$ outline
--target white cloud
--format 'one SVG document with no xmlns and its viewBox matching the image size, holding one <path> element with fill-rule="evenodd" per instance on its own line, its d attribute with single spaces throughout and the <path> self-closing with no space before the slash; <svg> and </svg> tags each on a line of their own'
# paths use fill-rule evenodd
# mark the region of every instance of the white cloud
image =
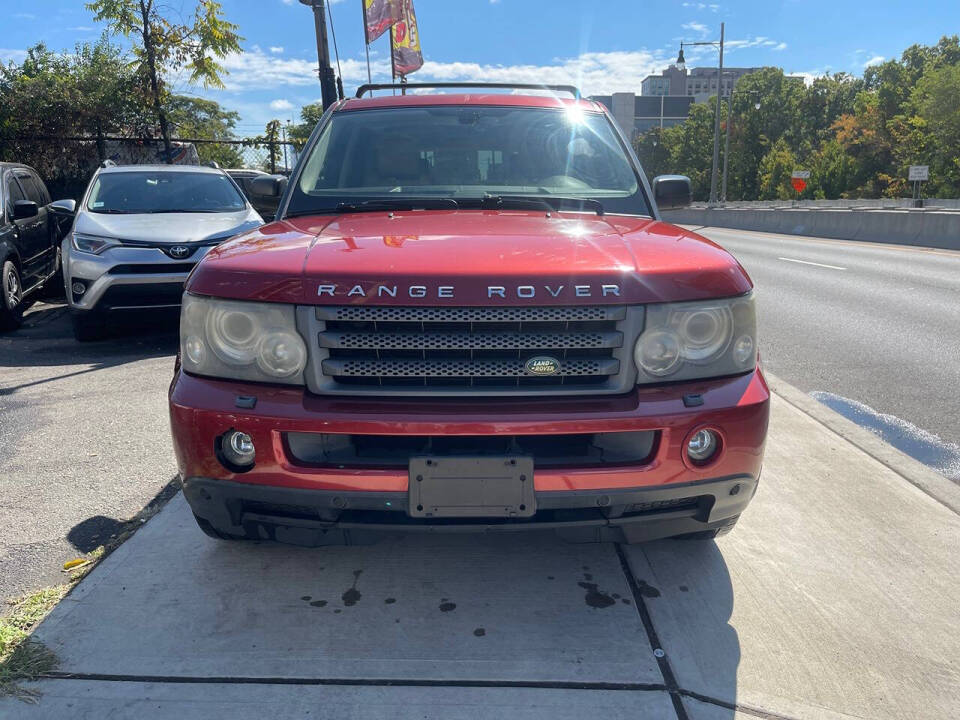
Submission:
<svg viewBox="0 0 960 720">
<path fill-rule="evenodd" d="M 270 53 L 275 54 L 282 54 L 284 50 L 284 46 L 270 46 L 269 49 Z"/>
<path fill-rule="evenodd" d="M 288 99 L 282 98 L 284 99 L 276 99 L 270 102 L 270 108 L 276 111 L 284 111 L 293 109 L 294 105 Z"/>
<path fill-rule="evenodd" d="M 772 46 L 772 50 L 777 51 L 781 51 L 786 50 L 788 46 L 786 42 L 780 42 L 779 44 L 773 47 Z"/>
<path fill-rule="evenodd" d="M 885 61 L 885 57 L 880 55 L 876 55 L 868 59 L 864 62 L 863 67 L 865 68 L 883 63 Z"/>
<path fill-rule="evenodd" d="M 682 28 L 688 30 L 704 35 L 708 32 L 709 28 L 705 24 L 693 21 L 689 22 L 681 25 Z"/>
<path fill-rule="evenodd" d="M 550 63 L 541 65 L 501 65 L 459 62 L 437 62 L 428 60 L 410 81 L 477 81 L 555 84 L 578 84 L 585 94 L 605 94 L 615 91 L 639 91 L 641 81 L 648 75 L 663 70 L 674 58 L 669 51 L 629 51 L 584 53 L 577 57 L 559 58 Z M 257 49 L 242 53 L 231 54 L 222 61 L 229 74 L 224 79 L 228 91 L 237 92 L 274 89 L 280 86 L 293 87 L 316 87 L 316 60 L 272 57 Z M 367 81 L 366 63 L 359 59 L 341 58 L 344 85 L 355 86 Z M 389 81 L 390 65 L 388 58 L 371 61 L 373 80 Z"/>
<path fill-rule="evenodd" d="M 26 50 L 20 49 L 14 49 L 0 48 L 0 62 L 13 62 L 18 64 L 23 62 L 27 55 Z"/>
<path fill-rule="evenodd" d="M 828 65 L 820 68 L 802 71 L 792 71 L 785 73 L 790 76 L 802 77 L 806 86 L 810 86 L 816 78 L 824 76 L 831 71 L 831 66 Z"/>
<path fill-rule="evenodd" d="M 697 2 L 683 2 L 681 7 L 698 10 L 704 10 L 709 9 L 711 12 L 716 13 L 720 11 L 720 4 Z"/>
</svg>

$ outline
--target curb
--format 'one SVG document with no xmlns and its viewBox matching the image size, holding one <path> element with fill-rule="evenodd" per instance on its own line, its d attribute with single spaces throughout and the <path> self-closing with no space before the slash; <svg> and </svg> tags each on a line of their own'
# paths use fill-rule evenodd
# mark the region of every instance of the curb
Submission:
<svg viewBox="0 0 960 720">
<path fill-rule="evenodd" d="M 960 515 L 960 486 L 921 463 L 898 450 L 871 433 L 808 395 L 799 389 L 768 372 L 763 372 L 771 390 L 792 406 L 811 417 L 876 460 L 955 513 Z"/>
</svg>

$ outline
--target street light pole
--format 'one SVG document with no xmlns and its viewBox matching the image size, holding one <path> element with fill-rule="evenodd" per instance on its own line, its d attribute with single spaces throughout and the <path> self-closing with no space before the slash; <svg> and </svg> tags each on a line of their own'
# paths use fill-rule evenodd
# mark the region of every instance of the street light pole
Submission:
<svg viewBox="0 0 960 720">
<path fill-rule="evenodd" d="M 719 49 L 719 59 L 717 77 L 717 99 L 715 111 L 713 155 L 711 178 L 711 186 L 709 203 L 712 207 L 717 204 L 717 192 L 719 165 L 720 106 L 722 94 L 723 53 L 724 49 L 725 23 L 721 23 L 720 42 L 715 41 L 693 42 L 681 42 L 676 67 L 682 70 L 685 66 L 683 51 L 684 46 L 710 45 Z"/>
<path fill-rule="evenodd" d="M 724 23 L 721 23 L 721 33 L 719 45 L 719 59 L 717 79 L 718 85 L 717 99 L 715 112 L 713 158 L 713 164 L 711 178 L 710 205 L 716 205 L 717 201 L 717 185 L 719 166 L 719 141 L 720 119 L 720 108 L 722 96 L 722 82 L 723 62 L 724 40 Z"/>
</svg>

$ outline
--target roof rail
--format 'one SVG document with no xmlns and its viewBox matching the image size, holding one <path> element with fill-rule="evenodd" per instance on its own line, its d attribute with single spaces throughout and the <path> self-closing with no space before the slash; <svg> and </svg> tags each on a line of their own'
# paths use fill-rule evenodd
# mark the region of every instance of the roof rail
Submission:
<svg viewBox="0 0 960 720">
<path fill-rule="evenodd" d="M 438 82 L 434 83 L 398 83 L 376 84 L 365 84 L 358 87 L 355 97 L 360 98 L 366 93 L 371 93 L 376 90 L 402 90 L 464 88 L 487 89 L 534 90 L 547 90 L 555 92 L 563 92 L 571 94 L 575 99 L 581 99 L 582 95 L 578 87 L 571 85 L 558 85 L 507 83 L 459 82 Z"/>
</svg>

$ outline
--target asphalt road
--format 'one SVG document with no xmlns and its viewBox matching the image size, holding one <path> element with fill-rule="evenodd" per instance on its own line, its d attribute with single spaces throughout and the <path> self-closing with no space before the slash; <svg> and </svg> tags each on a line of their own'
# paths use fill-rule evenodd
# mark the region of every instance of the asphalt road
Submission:
<svg viewBox="0 0 960 720">
<path fill-rule="evenodd" d="M 23 328 L 0 336 L 0 529 L 0 601 L 66 579 L 60 571 L 63 562 L 102 545 L 173 479 L 177 469 L 170 442 L 165 392 L 172 375 L 177 342 L 175 318 L 148 330 L 134 326 L 122 328 L 109 341 L 85 344 L 74 342 L 64 305 L 39 303 L 28 311 Z"/>
<path fill-rule="evenodd" d="M 757 288 L 761 352 L 764 365 L 772 372 L 877 434 L 897 447 L 960 483 L 960 252 L 801 237 L 705 227 L 696 231 L 732 251 L 751 276 Z"/>
</svg>

